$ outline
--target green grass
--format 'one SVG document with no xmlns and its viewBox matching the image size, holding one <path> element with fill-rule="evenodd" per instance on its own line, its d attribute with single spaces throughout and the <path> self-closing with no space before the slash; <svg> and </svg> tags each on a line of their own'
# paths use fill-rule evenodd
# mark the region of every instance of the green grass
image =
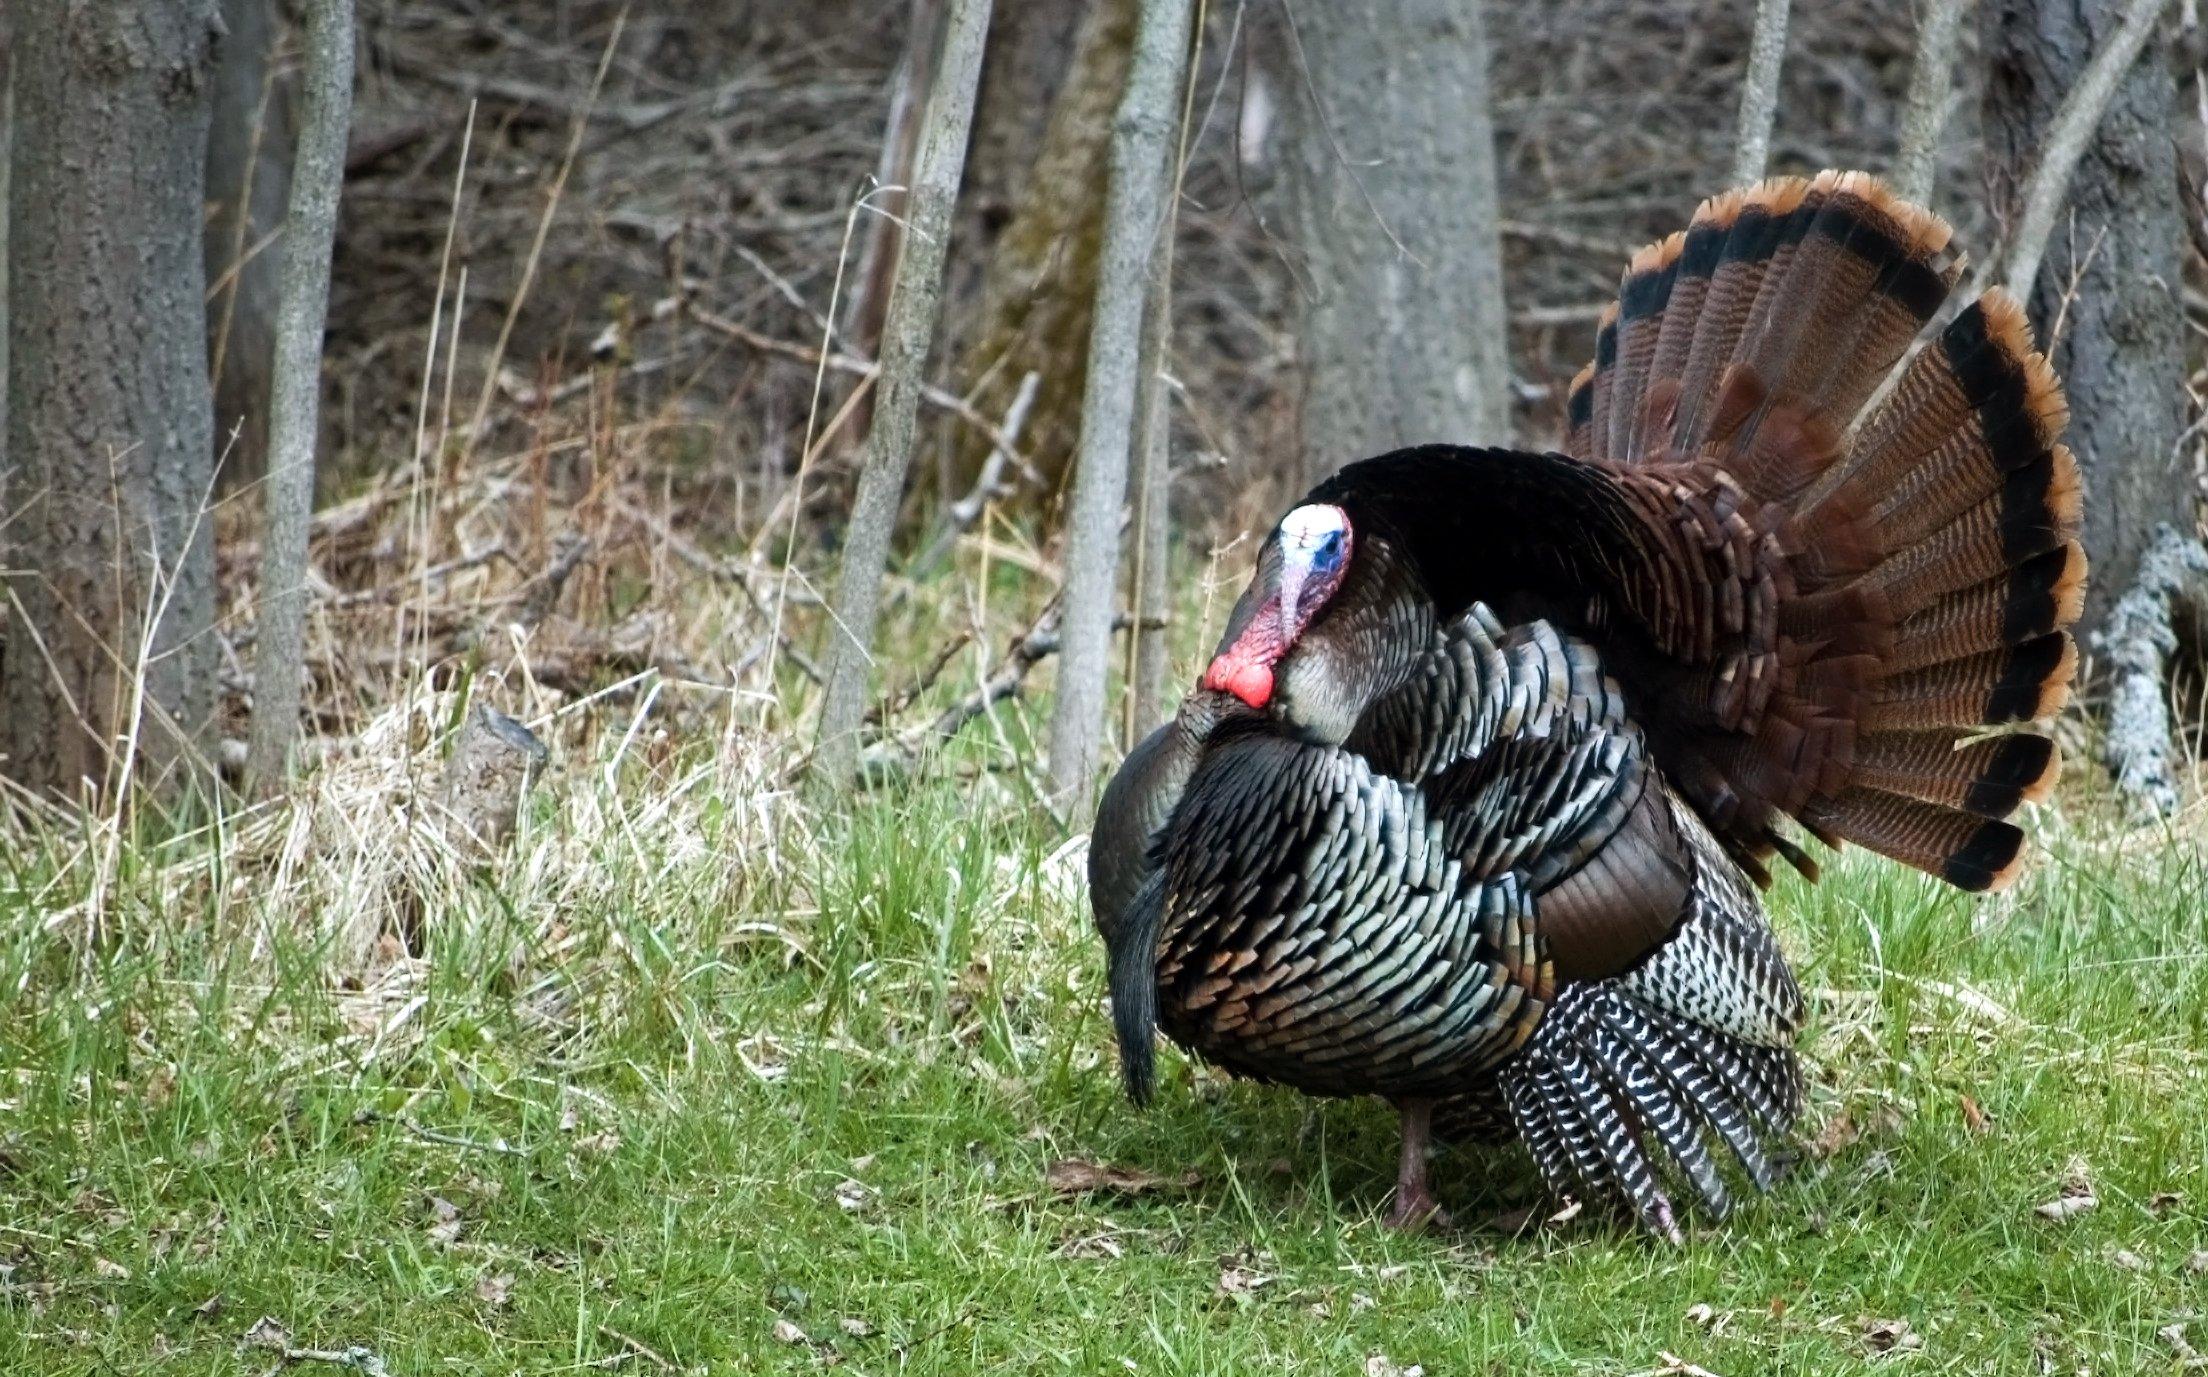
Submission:
<svg viewBox="0 0 2208 1377">
<path fill-rule="evenodd" d="M 1458 1232 L 1401 1238 L 1378 1227 L 1394 1163 L 1388 1112 L 1229 1084 L 1169 1056 L 1160 1102 L 1139 1114 L 1119 1099 L 1077 862 L 1004 777 L 927 779 L 813 825 L 791 816 L 762 762 L 713 765 L 704 746 L 654 759 L 619 727 L 563 743 L 571 763 L 540 791 L 518 846 L 488 874 L 422 859 L 374 825 L 373 782 L 325 782 L 355 839 L 286 867 L 285 815 L 238 819 L 216 834 L 116 848 L 57 824 L 19 829 L 0 851 L 0 1373 L 268 1373 L 281 1355 L 247 1338 L 265 1315 L 301 1350 L 358 1351 L 361 1370 L 412 1373 L 866 1372 L 1651 1373 L 1677 1358 L 1719 1374 L 2175 1372 L 2168 1324 L 2208 1350 L 2208 1279 L 2186 1265 L 2208 1242 L 2208 941 L 2203 848 L 2193 839 L 2084 840 L 2044 817 L 2053 855 L 2013 896 L 1973 905 L 1884 865 L 1848 862 L 1821 887 L 1785 886 L 1773 902 L 1816 1009 L 1811 1153 L 1776 1192 L 1673 1250 L 1586 1219 L 1508 1237 L 1485 1222 L 1532 1199 L 1529 1166 L 1512 1154 L 1453 1153 L 1437 1171 Z M 332 915 L 386 913 L 426 925 L 429 957 L 357 987 Z M 1142 1196 L 1055 1197 L 1043 1173 L 1059 1157 L 1103 1162 L 1170 1178 Z M 2059 1224 L 2034 1215 L 2080 1167 L 2100 1206 Z M 1920 1346 L 1881 1356 L 1866 1326 L 1905 1320 Z M 79 904 L 98 891 L 105 938 L 85 944 Z"/>
</svg>

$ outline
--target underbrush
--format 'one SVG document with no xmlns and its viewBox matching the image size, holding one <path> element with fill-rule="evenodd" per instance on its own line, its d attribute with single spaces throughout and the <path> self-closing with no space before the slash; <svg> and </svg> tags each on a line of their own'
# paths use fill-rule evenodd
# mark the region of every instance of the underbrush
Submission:
<svg viewBox="0 0 2208 1377">
<path fill-rule="evenodd" d="M 1815 1008 L 1813 1097 L 1798 1168 L 1773 1194 L 1671 1251 L 1587 1217 L 1551 1221 L 1520 1157 L 1457 1151 L 1437 1171 L 1458 1231 L 1402 1238 L 1377 1226 L 1393 1171 L 1392 1115 L 1233 1084 L 1171 1057 L 1158 1106 L 1137 1114 L 1119 1098 L 1075 842 L 1031 799 L 998 743 L 1027 739 L 1030 707 L 1016 700 L 889 786 L 815 813 L 796 804 L 787 746 L 735 702 L 670 713 L 651 689 L 537 722 L 557 751 L 508 848 L 488 862 L 441 845 L 413 811 L 462 687 L 405 695 L 284 801 L 163 834 L 17 808 L 0 882 L 0 1371 L 266 1373 L 290 1362 L 389 1372 L 1094 1371 L 1836 1373 L 1891 1364 L 1958 1372 L 2170 1371 L 2208 1331 L 2196 1318 L 2208 1292 L 2208 937 L 2199 831 L 2131 836 L 2048 811 L 2033 824 L 2048 854 L 2014 894 L 1978 903 L 1861 857 L 1772 901 Z"/>
</svg>

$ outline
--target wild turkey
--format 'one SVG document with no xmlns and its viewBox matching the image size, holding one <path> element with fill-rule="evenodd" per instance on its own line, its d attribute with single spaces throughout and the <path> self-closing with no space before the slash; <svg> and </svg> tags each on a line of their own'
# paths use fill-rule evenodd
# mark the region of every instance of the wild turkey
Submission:
<svg viewBox="0 0 2208 1377">
<path fill-rule="evenodd" d="M 1200 689 L 1126 760 L 1100 805 L 1089 863 L 1126 1083 L 1139 1102 L 1152 1087 L 1153 1029 L 1232 1073 L 1324 1095 L 1381 1095 L 1400 1107 L 1404 1145 L 1391 1222 L 1412 1225 L 1436 1213 L 1425 1161 L 1431 1133 L 1519 1138 L 1554 1191 L 1625 1208 L 1651 1231 L 1678 1238 L 1672 1190 L 1727 1211 L 1726 1156 L 1762 1188 L 1802 1097 L 1794 1045 L 1803 1002 L 1754 892 L 1774 854 L 1815 875 L 1787 820 L 1832 847 L 1849 839 L 1970 891 L 2000 887 L 2020 871 L 2023 836 L 2008 815 L 2049 790 L 2058 765 L 2045 735 L 1986 729 L 2048 718 L 2067 698 L 2083 579 L 2076 464 L 2059 442 L 2065 403 L 2014 299 L 1994 290 L 1954 312 L 1859 423 L 1857 417 L 1960 276 L 1948 225 L 1859 173 L 1771 180 L 1704 202 L 1687 230 L 1635 254 L 1570 397 L 1563 454 L 1426 446 L 1362 461 L 1317 486 L 1273 531 Z"/>
</svg>

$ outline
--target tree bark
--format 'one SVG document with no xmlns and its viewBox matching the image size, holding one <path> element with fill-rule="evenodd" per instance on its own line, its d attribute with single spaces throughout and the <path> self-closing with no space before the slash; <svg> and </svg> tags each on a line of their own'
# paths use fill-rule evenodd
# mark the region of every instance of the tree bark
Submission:
<svg viewBox="0 0 2208 1377">
<path fill-rule="evenodd" d="M 1936 180 L 1939 143 L 1953 89 L 1953 81 L 1962 16 L 1972 0 L 1923 0 L 1917 47 L 1906 97 L 1893 182 L 1902 199 L 1929 207 Z"/>
<path fill-rule="evenodd" d="M 258 478 L 266 471 L 272 372 L 283 267 L 272 237 L 283 223 L 290 192 L 294 115 L 294 87 L 275 67 L 283 28 L 275 0 L 220 0 L 225 32 L 214 80 L 214 106 L 205 155 L 209 209 L 202 238 L 206 277 L 211 289 L 207 346 L 214 386 L 214 438 L 222 483 L 227 487 Z"/>
<path fill-rule="evenodd" d="M 990 10 L 990 0 L 952 0 L 938 70 L 939 80 L 928 100 L 908 203 L 909 232 L 887 311 L 876 410 L 867 440 L 845 545 L 811 785 L 816 799 L 847 784 L 856 766 L 872 665 L 871 652 L 883 578 L 915 437 L 917 406 L 937 314 L 950 222 L 961 176 Z"/>
<path fill-rule="evenodd" d="M 992 248 L 983 279 L 982 304 L 953 372 L 959 391 L 987 416 L 1003 415 L 1023 378 L 1032 371 L 1043 380 L 1027 422 L 1027 454 L 1045 482 L 1054 488 L 1068 467 L 1079 426 L 1105 194 L 1105 179 L 1096 174 L 1107 160 L 1112 114 L 1127 82 L 1138 0 L 1094 0 L 1081 23 L 1070 66 L 1015 212 Z M 958 485 L 968 484 L 986 465 L 991 447 L 986 441 L 964 436 L 951 466 Z M 1038 503 L 1053 495 L 1030 487 L 1014 498 Z"/>
<path fill-rule="evenodd" d="M 934 84 L 933 66 L 941 46 L 942 0 L 911 0 L 905 52 L 894 77 L 881 157 L 875 174 L 879 188 L 908 188 L 913 176 L 926 95 Z M 871 358 L 878 352 L 901 246 L 908 191 L 877 190 L 869 200 L 873 213 L 869 216 L 844 329 L 847 339 L 860 355 Z M 849 432 L 863 434 L 871 421 L 872 393 L 856 401 Z"/>
<path fill-rule="evenodd" d="M 1052 792 L 1074 818 L 1086 814 L 1104 711 L 1119 550 L 1120 511 L 1126 494 L 1129 441 L 1134 428 L 1144 298 L 1160 227 L 1164 223 L 1172 146 L 1187 63 L 1192 13 L 1191 0 L 1144 0 L 1127 86 L 1113 121 L 1109 185 L 1074 484 L 1067 507 L 1063 642 L 1051 731 L 1050 770 Z"/>
<path fill-rule="evenodd" d="M 315 485 L 322 347 L 329 298 L 331 263 L 349 132 L 354 69 L 354 0 L 311 0 L 307 21 L 304 107 L 280 255 L 283 265 L 270 398 L 269 459 L 254 692 L 246 771 L 248 786 L 280 787 L 297 727 L 303 675 L 308 539 Z"/>
<path fill-rule="evenodd" d="M 2133 583 L 2113 605 L 2103 628 L 2093 639 L 2109 680 L 2105 719 L 2105 753 L 2117 791 L 2136 815 L 2170 817 L 2184 804 L 2186 774 L 2178 760 L 2170 706 L 2169 672 L 2182 649 L 2200 650 L 2208 623 L 2208 550 L 2187 530 L 2164 523 L 2156 525 Z"/>
<path fill-rule="evenodd" d="M 1169 686 L 1171 589 L 1169 579 L 1171 520 L 1170 431 L 1170 390 L 1166 378 L 1171 331 L 1171 278 L 1173 257 L 1170 231 L 1159 248 L 1144 320 L 1134 440 L 1137 468 L 1134 527 L 1137 543 L 1130 603 L 1136 608 L 1127 731 L 1123 745 L 1129 749 L 1172 711 Z"/>
<path fill-rule="evenodd" d="M 42 0 L 15 10 L 17 124 L 13 152 L 11 365 L 6 487 L 15 510 L 5 538 L 12 620 L 0 682 L 0 748 L 11 776 L 34 788 L 75 795 L 86 780 L 112 787 L 201 767 L 215 690 L 214 551 L 204 505 L 213 474 L 203 264 L 199 251 L 206 147 L 220 18 L 213 0 Z"/>
<path fill-rule="evenodd" d="M 960 212 L 973 215 L 986 243 L 1008 224 L 1026 192 L 1048 127 L 1052 106 L 1069 70 L 1075 37 L 1080 29 L 1064 0 L 1002 0 L 995 5 L 976 108 Z"/>
<path fill-rule="evenodd" d="M 10 70 L 12 48 L 11 23 L 8 15 L 0 14 L 0 512 L 8 512 L 6 483 L 8 361 L 9 275 L 8 254 L 13 91 Z M 4 646 L 4 636 L 0 636 L 0 646 Z M 0 548 L 4 548 L 4 539 L 0 539 Z"/>
<path fill-rule="evenodd" d="M 2119 597 L 2132 586 L 2155 522 L 2174 519 L 2190 527 L 2194 503 L 2190 471 L 2176 453 L 2185 420 L 2184 332 L 2179 290 L 2185 233 L 2170 131 L 2179 114 L 2168 66 L 2152 53 L 2127 67 L 2085 143 L 2070 180 L 2066 214 L 2057 221 L 2027 297 L 2041 339 L 2066 387 L 2071 412 L 2067 437 L 2085 477 L 2084 538 L 2092 569 L 2082 630 L 2100 626 Z M 1998 0 L 1988 6 L 1987 158 L 1994 199 L 2019 233 L 2018 189 L 2054 148 L 2052 133 L 2069 96 L 2125 19 L 2119 8 L 2069 0 Z"/>
<path fill-rule="evenodd" d="M 1789 0 L 1757 0 L 1749 57 L 1740 102 L 1732 185 L 1739 186 L 1759 180 L 1765 175 L 1775 121 L 1789 22 Z"/>
<path fill-rule="evenodd" d="M 1433 441 L 1491 445 L 1509 440 L 1507 325 L 1500 260 L 1499 209 L 1482 7 L 1457 0 L 1377 0 L 1371 5 L 1297 5 L 1288 11 L 1287 53 L 1294 66 L 1284 113 L 1287 192 L 1294 240 L 1305 259 L 1302 434 L 1305 476 L 1314 482 L 1345 463 L 1400 446 Z"/>
</svg>

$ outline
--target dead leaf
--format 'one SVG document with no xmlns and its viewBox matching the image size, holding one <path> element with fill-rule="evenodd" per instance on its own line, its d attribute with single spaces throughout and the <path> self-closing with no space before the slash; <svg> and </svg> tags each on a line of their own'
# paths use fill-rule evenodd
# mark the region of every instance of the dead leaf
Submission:
<svg viewBox="0 0 2208 1377">
<path fill-rule="evenodd" d="M 1707 1328 L 1713 1324 L 1716 1318 L 1716 1313 L 1713 1307 L 1707 1303 L 1698 1303 L 1689 1307 L 1684 1317 L 1689 1323 L 1698 1327 Z"/>
<path fill-rule="evenodd" d="M 290 1347 L 290 1335 L 288 1329 L 279 1321 L 271 1316 L 262 1316 L 241 1337 L 237 1348 L 242 1350 L 255 1348 L 277 1350 L 282 1350 Z"/>
<path fill-rule="evenodd" d="M 572 1148 L 579 1155 L 602 1157 L 610 1156 L 621 1144 L 621 1136 L 610 1128 L 575 1138 Z"/>
<path fill-rule="evenodd" d="M 1270 1284 L 1275 1280 L 1273 1276 L 1255 1271 L 1239 1265 L 1230 1264 L 1222 1268 L 1217 1284 L 1219 1294 L 1227 1296 L 1250 1294 Z"/>
<path fill-rule="evenodd" d="M 211 1321 L 219 1316 L 225 1305 L 225 1299 L 222 1293 L 215 1293 L 193 1308 L 192 1314 L 198 1319 Z"/>
<path fill-rule="evenodd" d="M 772 1324 L 771 1333 L 775 1341 L 789 1345 L 808 1345 L 810 1340 L 803 1330 L 789 1320 L 779 1318 Z"/>
<path fill-rule="evenodd" d="M 2198 1275 L 2208 1274 L 2208 1250 L 2194 1252 L 2189 1255 L 2184 1265 L 2185 1269 L 2189 1274 Z"/>
<path fill-rule="evenodd" d="M 428 1231 L 429 1240 L 441 1246 L 450 1247 L 458 1241 L 462 1227 L 459 1211 L 453 1203 L 442 1196 L 430 1195 L 429 1202 L 434 1222 Z"/>
<path fill-rule="evenodd" d="M 2066 1194 L 2035 1206 L 2034 1212 L 2040 1216 L 2051 1221 L 2060 1222 L 2095 1209 L 2099 1202 L 2094 1195 L 2089 1193 L 2074 1195 Z"/>
<path fill-rule="evenodd" d="M 1872 1354 L 1882 1354 L 1920 1349 L 1923 1344 L 1922 1338 L 1913 1331 L 1908 1321 L 1901 1319 L 1867 1319 L 1862 1322 L 1861 1336 L 1865 1347 Z"/>
<path fill-rule="evenodd" d="M 1985 1133 L 1991 1128 L 1991 1119 L 1973 1097 L 1966 1093 L 1959 1096 L 1961 1111 L 1967 1128 L 1974 1133 Z"/>
<path fill-rule="evenodd" d="M 2137 1273 L 2148 1271 L 2150 1265 L 2146 1259 L 2138 1253 L 2129 1249 L 2117 1249 L 2110 1256 L 2110 1263 L 2125 1270 Z"/>
<path fill-rule="evenodd" d="M 834 1196 L 839 1208 L 847 1212 L 857 1212 L 867 1207 L 880 1194 L 875 1189 L 853 1179 L 845 1179 L 835 1187 Z"/>
<path fill-rule="evenodd" d="M 2208 1368 L 2208 1357 L 2201 1354 L 2188 1340 L 2183 1323 L 2171 1323 L 2156 1332 L 2177 1358 L 2182 1368 L 2189 1369 Z"/>
<path fill-rule="evenodd" d="M 852 1316 L 843 1316 L 838 1321 L 839 1329 L 846 1335 L 853 1338 L 865 1338 L 873 1336 L 877 1332 L 874 1326 L 863 1318 Z"/>
<path fill-rule="evenodd" d="M 2061 1193 L 2056 1199 L 2045 1202 L 2035 1207 L 2035 1213 L 2048 1220 L 2060 1222 L 2097 1208 L 2099 1202 L 2090 1178 L 2088 1165 L 2083 1158 L 2074 1156 L 2067 1165 Z"/>
<path fill-rule="evenodd" d="M 1367 1356 L 1363 1366 L 1364 1377 L 1424 1377 L 1424 1367 L 1415 1364 L 1408 1367 L 1398 1364 L 1382 1353 L 1376 1352 Z"/>
<path fill-rule="evenodd" d="M 2182 1194 L 2170 1190 L 2154 1193 L 2150 1198 L 2147 1207 L 2151 1215 L 2159 1217 L 2182 1205 L 2184 1198 Z"/>
<path fill-rule="evenodd" d="M 1201 1182 L 1201 1174 L 1194 1171 L 1186 1172 L 1175 1181 L 1145 1171 L 1095 1163 L 1079 1159 L 1059 1159 L 1048 1164 L 1044 1176 L 1045 1184 L 1057 1195 L 1068 1197 L 1097 1192 L 1105 1192 L 1131 1196 L 1143 1194 L 1169 1184 L 1176 1184 L 1183 1189 L 1192 1189 Z"/>
<path fill-rule="evenodd" d="M 487 1273 L 479 1278 L 475 1290 L 480 1301 L 493 1308 L 503 1308 L 510 1303 L 515 1279 L 510 1273 Z"/>
<path fill-rule="evenodd" d="M 128 1268 L 105 1257 L 94 1257 L 94 1271 L 100 1277 L 107 1280 L 129 1280 L 131 1273 Z"/>
<path fill-rule="evenodd" d="M 1096 1234 L 1075 1238 L 1061 1245 L 1056 1251 L 1058 1256 L 1076 1260 L 1116 1260 L 1124 1256 L 1124 1249 L 1116 1239 L 1107 1234 Z"/>
</svg>

